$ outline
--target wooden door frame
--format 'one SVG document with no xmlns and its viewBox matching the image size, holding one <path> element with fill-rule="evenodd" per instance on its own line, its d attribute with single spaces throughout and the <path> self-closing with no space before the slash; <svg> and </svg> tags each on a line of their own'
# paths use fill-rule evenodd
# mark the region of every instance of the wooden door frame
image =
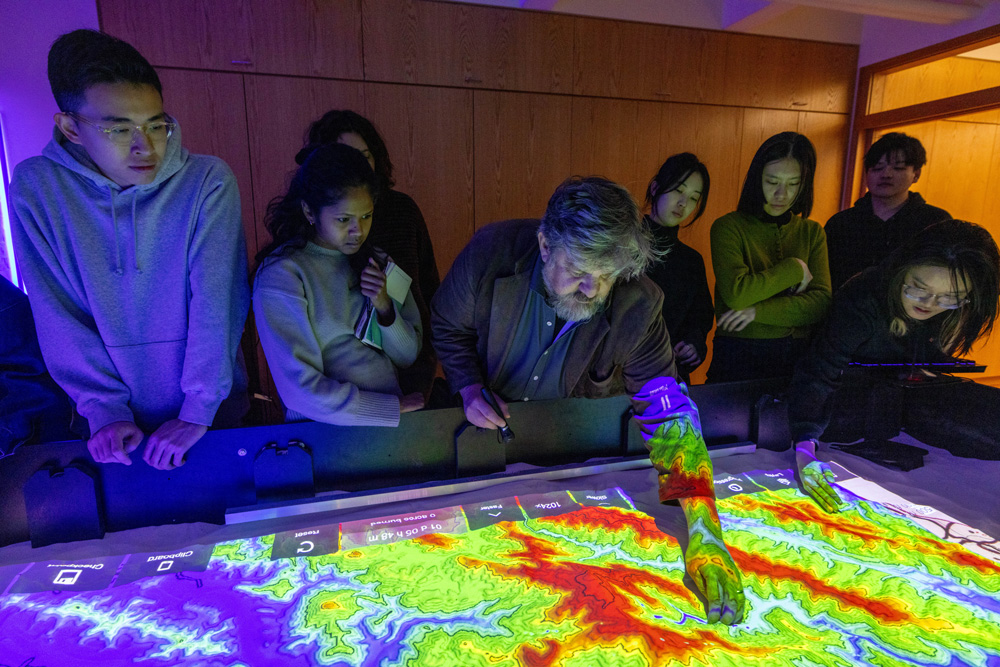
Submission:
<svg viewBox="0 0 1000 667">
<path fill-rule="evenodd" d="M 1000 24 L 918 50 L 865 66 L 859 70 L 857 92 L 852 118 L 841 198 L 841 209 L 849 208 L 860 194 L 860 181 L 856 182 L 864 154 L 871 145 L 874 131 L 879 129 L 946 118 L 951 116 L 1000 108 L 1000 86 L 985 89 L 875 113 L 868 113 L 873 82 L 876 76 L 888 74 L 956 55 L 978 48 L 1000 42 Z"/>
</svg>

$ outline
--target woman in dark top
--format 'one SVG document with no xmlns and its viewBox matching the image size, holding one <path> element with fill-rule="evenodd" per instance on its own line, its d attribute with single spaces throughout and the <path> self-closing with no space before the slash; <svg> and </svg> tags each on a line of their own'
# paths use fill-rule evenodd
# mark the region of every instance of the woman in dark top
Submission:
<svg viewBox="0 0 1000 667">
<path fill-rule="evenodd" d="M 881 263 L 850 279 L 837 294 L 825 329 L 798 364 L 789 391 L 789 419 L 802 485 L 825 509 L 836 510 L 839 500 L 827 482 L 833 479 L 828 466 L 816 459 L 816 440 L 839 415 L 827 406 L 850 361 L 874 364 L 901 364 L 905 370 L 955 362 L 955 356 L 966 355 L 977 341 L 991 333 L 997 312 L 1000 289 L 1000 252 L 987 230 L 969 222 L 949 220 L 926 227 Z M 1000 393 L 992 387 L 966 382 L 937 385 L 908 391 L 904 410 L 906 431 L 923 442 L 949 448 L 954 454 L 996 458 L 999 454 L 997 409 Z M 858 392 L 858 386 L 844 384 L 843 392 Z"/>
<path fill-rule="evenodd" d="M 646 273 L 664 292 L 663 316 L 674 350 L 679 375 L 687 383 L 690 379 L 690 373 L 704 361 L 707 353 L 707 337 L 714 323 L 714 311 L 703 259 L 699 253 L 678 239 L 679 227 L 692 225 L 702 214 L 708 201 L 710 182 L 707 167 L 692 153 L 681 153 L 668 158 L 650 182 L 645 199 L 650 211 L 646 218 L 659 250 L 665 253 Z"/>
<path fill-rule="evenodd" d="M 378 190 L 368 242 L 384 251 L 413 280 L 410 289 L 420 313 L 424 336 L 419 357 L 409 368 L 400 371 L 400 386 L 403 393 L 420 392 L 426 398 L 429 394 L 437 366 L 437 358 L 430 342 L 429 309 L 428 305 L 441 282 L 427 225 L 417 204 L 406 194 L 393 190 L 393 166 L 383 139 L 370 121 L 351 110 L 331 110 L 309 127 L 304 147 L 295 158 L 300 166 L 316 144 L 342 143 L 361 151 L 375 172 Z"/>
</svg>

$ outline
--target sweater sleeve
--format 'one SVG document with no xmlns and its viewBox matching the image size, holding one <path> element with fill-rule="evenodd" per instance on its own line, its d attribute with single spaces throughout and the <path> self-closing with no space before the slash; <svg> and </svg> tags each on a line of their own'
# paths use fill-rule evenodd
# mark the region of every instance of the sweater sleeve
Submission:
<svg viewBox="0 0 1000 667">
<path fill-rule="evenodd" d="M 792 327 L 813 325 L 821 321 L 827 315 L 832 299 L 831 282 L 825 232 L 819 225 L 805 220 L 809 225 L 808 233 L 809 245 L 807 264 L 813 276 L 806 290 L 799 294 L 790 295 L 783 293 L 765 300 L 757 304 L 755 320 L 763 324 Z"/>
<path fill-rule="evenodd" d="M 206 183 L 197 223 L 189 250 L 189 287 L 188 332 L 180 386 L 185 395 L 178 417 L 183 420 L 204 425 L 211 425 L 218 407 L 232 389 L 236 356 L 246 319 L 250 298 L 247 277 L 246 251 L 241 221 L 239 196 L 235 178 L 227 166 L 220 163 L 219 172 L 213 170 L 212 176 Z"/>
<path fill-rule="evenodd" d="M 422 327 L 420 314 L 411 291 L 408 291 L 404 303 L 400 306 L 393 302 L 393 307 L 396 312 L 392 324 L 387 327 L 380 326 L 383 350 L 397 368 L 406 368 L 413 364 L 420 352 L 422 337 Z"/>
<path fill-rule="evenodd" d="M 253 303 L 256 324 L 271 373 L 281 398 L 287 408 L 313 420 L 340 425 L 397 426 L 399 419 L 399 399 L 396 395 L 361 390 L 353 384 L 338 381 L 325 375 L 322 353 L 310 319 L 304 285 L 300 277 L 276 262 L 259 270 L 254 292 Z"/>
<path fill-rule="evenodd" d="M 714 498 L 713 469 L 701 431 L 697 408 L 689 397 L 685 386 L 674 379 L 661 377 L 650 380 L 632 398 L 633 411 L 650 454 L 650 460 L 658 474 L 660 502 L 698 496 Z"/>
<path fill-rule="evenodd" d="M 877 311 L 863 295 L 857 295 L 849 284 L 836 298 L 825 328 L 814 341 L 809 351 L 797 364 L 789 390 L 789 422 L 791 434 L 795 442 L 820 436 L 828 424 L 827 400 L 839 384 L 841 374 L 859 348 L 872 337 L 879 326 L 887 326 L 886 322 L 880 322 Z"/>
<path fill-rule="evenodd" d="M 79 292 L 59 261 L 50 227 L 51 222 L 41 210 L 35 211 L 20 191 L 20 180 L 15 172 L 12 188 L 13 229 L 19 266 L 25 278 L 43 357 L 50 373 L 57 383 L 73 400 L 80 415 L 87 419 L 92 435 L 108 424 L 118 421 L 134 422 L 134 416 L 129 406 L 130 390 L 124 383 L 109 355 L 93 318 L 81 305 L 86 303 L 88 295 Z"/>
<path fill-rule="evenodd" d="M 738 214 L 733 213 L 716 220 L 710 232 L 711 252 L 716 281 L 717 293 L 727 309 L 741 310 L 757 304 L 801 282 L 804 276 L 803 269 L 794 257 L 782 259 L 766 270 L 754 271 L 749 262 L 750 249 L 740 229 L 743 224 Z"/>
</svg>

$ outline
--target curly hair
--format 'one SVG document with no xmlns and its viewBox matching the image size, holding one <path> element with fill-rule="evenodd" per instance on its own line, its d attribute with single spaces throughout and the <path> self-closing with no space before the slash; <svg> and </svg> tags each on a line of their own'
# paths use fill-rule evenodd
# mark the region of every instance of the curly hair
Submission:
<svg viewBox="0 0 1000 667">
<path fill-rule="evenodd" d="M 287 194 L 274 198 L 267 207 L 265 224 L 272 237 L 271 242 L 256 254 L 256 261 L 261 266 L 269 256 L 277 256 L 292 248 L 302 248 L 317 235 L 315 227 L 309 223 L 302 209 L 303 203 L 318 214 L 321 209 L 342 199 L 349 190 L 363 187 L 375 201 L 377 193 L 376 178 L 367 160 L 361 152 L 347 145 L 332 143 L 315 146 L 307 153 L 301 165 L 292 178 Z"/>
<path fill-rule="evenodd" d="M 642 220 L 640 209 L 626 188 L 609 180 L 597 176 L 585 177 L 574 176 L 563 182 L 551 196 L 539 229 L 553 248 L 563 248 L 566 252 L 591 266 L 603 268 L 615 279 L 621 277 L 628 279 L 641 275 L 656 255 L 650 233 Z"/>
<path fill-rule="evenodd" d="M 386 192 L 394 186 L 393 165 L 384 141 L 373 123 L 356 112 L 349 110 L 331 110 L 310 125 L 306 133 L 305 146 L 296 156 L 296 163 L 302 164 L 310 149 L 320 144 L 336 143 L 344 133 L 357 133 L 364 141 L 372 155 L 377 182 L 378 193 Z"/>
</svg>

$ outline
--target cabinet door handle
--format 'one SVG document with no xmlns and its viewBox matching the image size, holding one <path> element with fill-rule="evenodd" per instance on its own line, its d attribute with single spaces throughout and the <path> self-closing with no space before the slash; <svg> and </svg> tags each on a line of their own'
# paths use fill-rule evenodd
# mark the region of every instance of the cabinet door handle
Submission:
<svg viewBox="0 0 1000 667">
<path fill-rule="evenodd" d="M 475 77 L 471 76 L 465 76 L 463 80 L 467 83 L 482 83 L 482 79 L 480 78 Z"/>
<path fill-rule="evenodd" d="M 672 93 L 663 91 L 659 91 L 654 94 L 657 96 L 668 97 L 672 97 Z"/>
<path fill-rule="evenodd" d="M 232 59 L 231 64 L 238 65 L 246 65 L 248 66 L 253 64 L 252 61 L 248 60 L 233 60 Z"/>
<path fill-rule="evenodd" d="M 808 106 L 808 102 L 800 101 L 793 101 L 791 105 L 796 106 L 802 107 L 803 106 Z"/>
</svg>

